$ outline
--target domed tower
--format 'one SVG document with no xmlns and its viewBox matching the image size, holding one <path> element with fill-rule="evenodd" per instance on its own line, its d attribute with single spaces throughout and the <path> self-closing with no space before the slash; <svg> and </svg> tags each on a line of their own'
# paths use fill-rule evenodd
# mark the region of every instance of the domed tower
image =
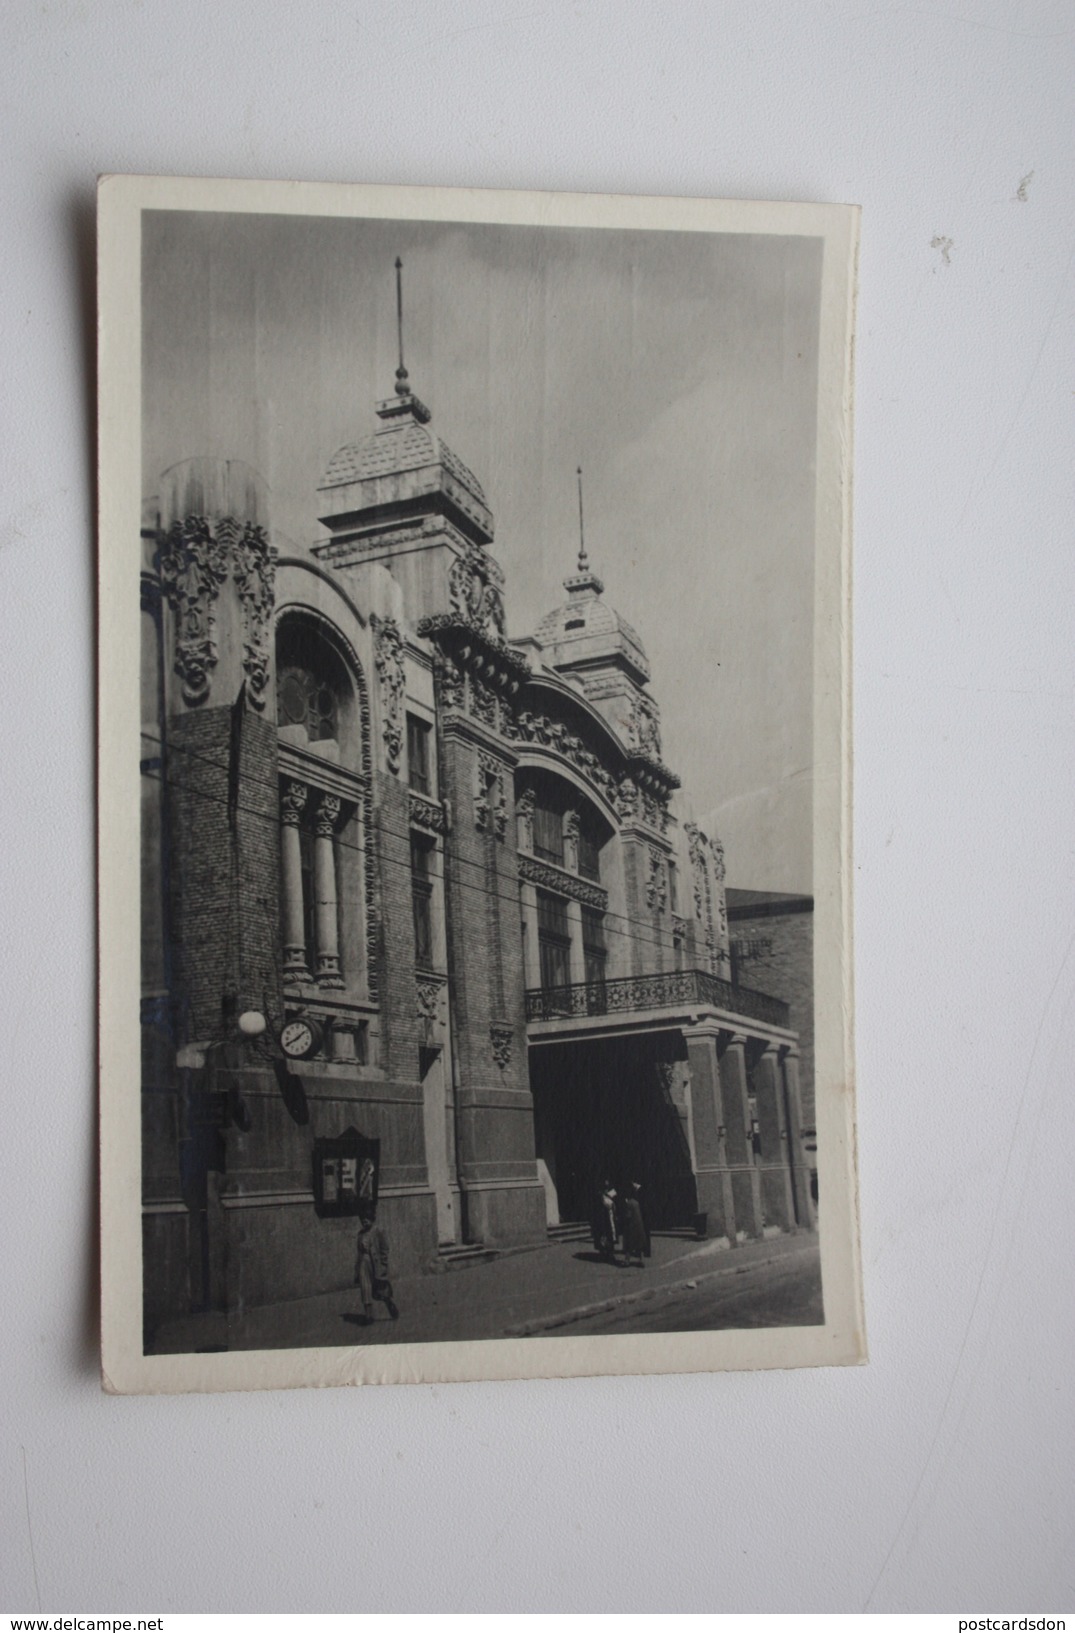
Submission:
<svg viewBox="0 0 1075 1633">
<path fill-rule="evenodd" d="M 590 567 L 582 523 L 581 470 L 579 474 L 580 540 L 577 571 L 563 580 L 569 599 L 547 615 L 535 629 L 532 639 L 550 668 L 577 679 L 587 697 L 617 732 L 629 753 L 661 758 L 659 705 L 646 690 L 651 672 L 644 646 L 632 625 L 603 599 L 604 585 Z"/>
<path fill-rule="evenodd" d="M 313 546 L 313 553 L 326 564 L 347 570 L 378 562 L 387 566 L 402 589 L 405 616 L 413 628 L 425 617 L 451 610 L 471 611 L 503 633 L 502 570 L 486 550 L 493 540 L 493 520 L 482 486 L 475 475 L 431 427 L 431 411 L 414 395 L 403 359 L 401 263 L 396 260 L 400 342 L 395 394 L 375 405 L 381 424 L 369 437 L 340 447 L 330 460 L 318 489 L 318 515 L 331 537 Z"/>
</svg>

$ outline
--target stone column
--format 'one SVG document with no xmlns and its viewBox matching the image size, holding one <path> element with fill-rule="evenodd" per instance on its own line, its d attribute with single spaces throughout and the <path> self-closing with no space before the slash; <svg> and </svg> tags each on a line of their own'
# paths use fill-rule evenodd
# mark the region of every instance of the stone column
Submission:
<svg viewBox="0 0 1075 1633">
<path fill-rule="evenodd" d="M 762 1233 L 760 1178 L 753 1160 L 750 1139 L 747 1077 L 745 1056 L 746 1036 L 740 1033 L 723 1033 L 719 1067 L 725 1125 L 725 1148 L 733 1195 L 735 1226 L 749 1237 L 759 1237 Z"/>
<path fill-rule="evenodd" d="M 707 1234 L 711 1237 L 726 1236 L 733 1247 L 737 1241 L 732 1178 L 725 1149 L 726 1133 L 718 1054 L 718 1031 L 714 1028 L 697 1028 L 687 1034 L 690 1086 L 691 1137 L 694 1155 L 698 1211 L 707 1213 Z"/>
<path fill-rule="evenodd" d="M 316 978 L 321 986 L 333 989 L 343 988 L 344 983 L 340 973 L 338 938 L 338 914 L 335 845 L 335 833 L 341 810 L 341 801 L 336 795 L 324 794 L 320 797 L 315 822 L 314 859 L 315 909 L 317 945 Z"/>
<path fill-rule="evenodd" d="M 285 980 L 308 982 L 311 978 L 307 962 L 304 919 L 301 841 L 299 827 L 308 796 L 305 784 L 289 780 L 281 796 L 281 883 L 284 929 L 283 972 Z"/>
<path fill-rule="evenodd" d="M 521 918 L 526 931 L 523 938 L 524 960 L 524 979 L 527 990 L 540 987 L 541 982 L 538 949 L 537 887 L 527 882 L 520 882 L 520 898 Z"/>
<path fill-rule="evenodd" d="M 570 937 L 569 960 L 569 976 L 571 984 L 575 985 L 584 983 L 586 978 L 583 944 L 582 913 L 581 906 L 578 901 L 572 899 L 567 901 L 567 919 Z"/>
<path fill-rule="evenodd" d="M 761 1154 L 761 1186 L 766 1219 L 785 1230 L 794 1229 L 795 1220 L 783 1103 L 783 1088 L 778 1048 L 769 1045 L 759 1059 L 753 1073 L 757 1105 Z"/>
<path fill-rule="evenodd" d="M 803 1146 L 801 1105 L 799 1087 L 799 1050 L 792 1046 L 784 1051 L 782 1064 L 787 1126 L 787 1137 L 796 1219 L 801 1228 L 814 1229 L 816 1222 L 810 1188 L 810 1175 Z"/>
</svg>

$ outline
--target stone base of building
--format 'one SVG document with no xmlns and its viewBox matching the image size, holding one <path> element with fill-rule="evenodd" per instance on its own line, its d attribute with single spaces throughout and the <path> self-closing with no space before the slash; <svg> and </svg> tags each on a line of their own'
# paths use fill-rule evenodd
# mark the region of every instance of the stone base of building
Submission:
<svg viewBox="0 0 1075 1633">
<path fill-rule="evenodd" d="M 310 1194 L 232 1193 L 211 1185 L 207 1208 L 190 1210 L 180 1204 L 163 1209 L 148 1209 L 143 1217 L 143 1261 L 147 1269 L 143 1294 L 144 1322 L 148 1332 L 162 1322 L 205 1308 L 230 1311 L 341 1290 L 354 1284 L 358 1218 L 319 1218 Z M 401 1194 L 381 1193 L 377 1219 L 388 1237 L 392 1275 L 409 1275 L 429 1267 L 437 1252 L 436 1203 L 430 1190 Z"/>
<path fill-rule="evenodd" d="M 545 1191 L 535 1174 L 534 1179 L 518 1183 L 465 1188 L 466 1239 L 492 1246 L 519 1246 L 543 1241 L 547 1234 Z"/>
</svg>

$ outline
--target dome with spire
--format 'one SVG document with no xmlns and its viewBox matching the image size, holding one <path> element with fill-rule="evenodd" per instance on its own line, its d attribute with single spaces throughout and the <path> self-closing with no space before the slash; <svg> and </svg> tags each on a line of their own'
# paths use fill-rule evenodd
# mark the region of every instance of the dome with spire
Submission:
<svg viewBox="0 0 1075 1633">
<path fill-rule="evenodd" d="M 578 472 L 580 537 L 577 572 L 563 581 L 569 600 L 545 616 L 534 632 L 534 642 L 548 654 L 553 668 L 584 671 L 611 667 L 625 671 L 636 684 L 645 684 L 650 676 L 649 662 L 641 640 L 632 626 L 603 600 L 604 585 L 590 567 L 585 544 L 582 505 L 581 467 Z"/>
<path fill-rule="evenodd" d="M 431 411 L 413 394 L 403 356 L 401 260 L 396 261 L 399 336 L 399 365 L 396 371 L 396 393 L 375 406 L 382 425 L 368 437 L 339 448 L 329 461 L 317 491 L 322 496 L 320 520 L 330 527 L 338 527 L 371 511 L 382 518 L 390 513 L 415 516 L 431 510 L 444 513 L 470 538 L 483 545 L 492 541 L 493 522 L 484 491 L 476 476 L 430 427 Z"/>
<path fill-rule="evenodd" d="M 650 667 L 644 647 L 634 627 L 601 598 L 603 586 L 591 575 L 588 590 L 578 589 L 578 577 L 564 580 L 570 599 L 544 617 L 533 634 L 535 642 L 550 653 L 550 662 L 554 668 L 579 668 L 603 667 L 610 662 L 627 670 L 638 683 L 645 683 L 650 678 Z"/>
</svg>

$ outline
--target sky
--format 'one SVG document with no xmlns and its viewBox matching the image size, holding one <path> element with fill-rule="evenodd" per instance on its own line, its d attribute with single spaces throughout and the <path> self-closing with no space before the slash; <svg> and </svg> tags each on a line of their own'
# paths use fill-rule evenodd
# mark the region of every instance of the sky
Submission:
<svg viewBox="0 0 1075 1633">
<path fill-rule="evenodd" d="M 494 514 L 496 555 L 506 571 L 508 634 L 519 637 L 566 599 L 561 580 L 575 569 L 579 532 L 575 470 L 583 466 L 587 550 L 610 603 L 638 630 L 651 661 L 651 690 L 662 708 L 663 757 L 681 777 L 692 813 L 724 840 L 731 886 L 786 891 L 811 890 L 814 477 L 821 241 L 811 238 L 147 211 L 143 217 L 143 492 L 155 493 L 159 473 L 178 460 L 202 454 L 248 461 L 267 479 L 274 532 L 300 546 L 319 538 L 316 488 L 336 448 L 374 432 L 376 401 L 392 394 L 397 360 L 394 257 L 404 261 L 404 350 L 412 388 L 432 411 L 432 426 L 479 478 Z"/>
</svg>

